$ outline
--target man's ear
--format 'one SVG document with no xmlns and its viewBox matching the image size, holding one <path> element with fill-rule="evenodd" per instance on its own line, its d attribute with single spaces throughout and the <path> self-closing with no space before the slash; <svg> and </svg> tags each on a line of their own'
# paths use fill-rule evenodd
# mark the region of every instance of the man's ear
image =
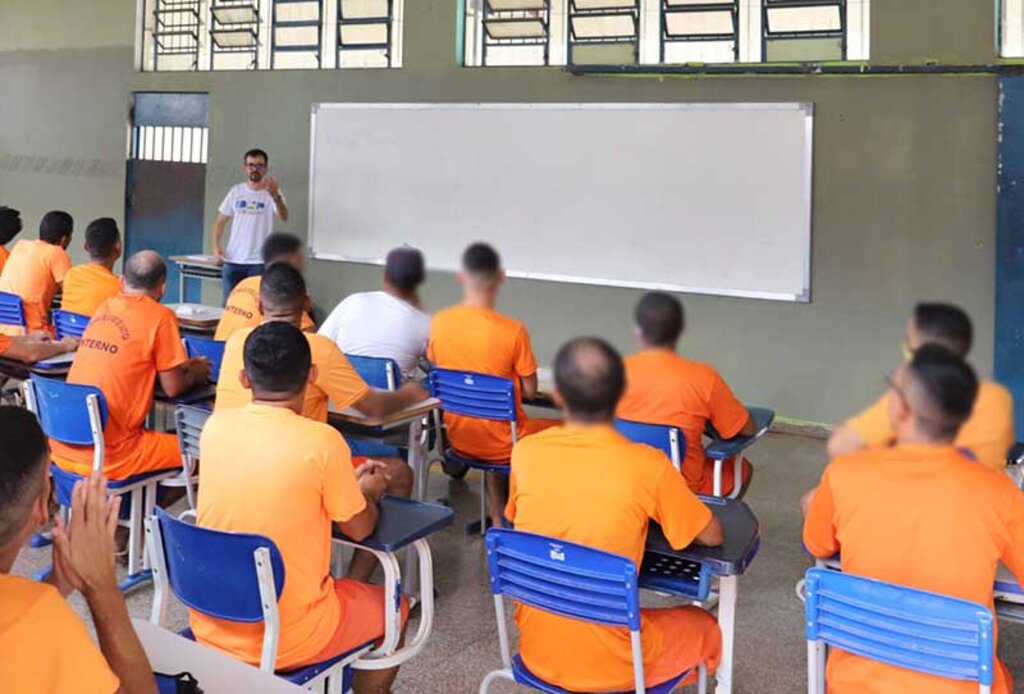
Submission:
<svg viewBox="0 0 1024 694">
<path fill-rule="evenodd" d="M 319 371 L 317 365 L 311 364 L 309 371 L 308 378 L 309 383 L 315 383 L 319 375 Z"/>
<path fill-rule="evenodd" d="M 252 390 L 252 384 L 247 374 L 243 368 L 239 373 L 239 380 L 244 389 Z"/>
<path fill-rule="evenodd" d="M 556 386 L 552 391 L 551 396 L 553 401 L 558 409 L 564 411 L 565 409 L 565 402 L 563 396 Z"/>
<path fill-rule="evenodd" d="M 258 298 L 257 301 L 258 308 L 258 312 L 261 316 L 265 316 L 266 314 L 263 303 L 261 298 Z"/>
<path fill-rule="evenodd" d="M 503 283 L 507 279 L 507 274 L 503 267 L 498 272 L 496 283 L 499 285 Z"/>
<path fill-rule="evenodd" d="M 43 483 L 41 492 L 33 504 L 31 516 L 34 526 L 39 527 L 45 526 L 49 521 L 49 501 L 51 489 L 50 478 L 48 472 L 48 465 L 43 466 Z"/>
<path fill-rule="evenodd" d="M 311 296 L 307 294 L 305 300 L 303 307 L 304 312 L 311 313 L 313 305 L 313 301 Z"/>
<path fill-rule="evenodd" d="M 462 271 L 457 271 L 455 275 L 457 281 L 460 285 L 465 286 L 467 282 L 467 278 L 466 274 Z"/>
</svg>

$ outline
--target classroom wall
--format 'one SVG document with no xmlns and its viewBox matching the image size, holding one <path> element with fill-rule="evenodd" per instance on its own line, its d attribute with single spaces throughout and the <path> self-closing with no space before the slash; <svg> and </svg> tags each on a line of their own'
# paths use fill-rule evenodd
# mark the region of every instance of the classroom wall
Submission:
<svg viewBox="0 0 1024 694">
<path fill-rule="evenodd" d="M 210 151 L 206 206 L 208 227 L 222 195 L 239 177 L 239 156 L 251 145 L 265 146 L 291 205 L 292 219 L 280 228 L 306 233 L 310 103 L 322 101 L 807 101 L 816 103 L 815 127 L 812 303 L 798 304 L 684 295 L 689 321 L 685 352 L 716 364 L 745 401 L 774 406 L 783 417 L 833 423 L 870 401 L 883 387 L 882 375 L 899 363 L 902 329 L 909 308 L 919 298 L 957 300 L 975 317 L 978 339 L 972 360 L 987 375 L 992 363 L 996 170 L 996 89 L 994 76 L 794 77 L 667 77 L 571 76 L 558 69 L 516 68 L 464 69 L 454 63 L 455 0 L 406 0 L 405 68 L 398 70 L 189 74 L 141 74 L 133 71 L 134 0 L 1 0 L 0 15 L 0 201 L 21 207 L 31 228 L 45 210 L 60 206 L 74 213 L 81 229 L 93 216 L 123 216 L 125 139 L 131 91 L 209 91 L 211 96 Z M 876 63 L 983 63 L 994 59 L 992 3 L 924 0 L 873 0 L 871 53 Z M 630 312 L 638 291 L 510 280 L 500 307 L 528 323 L 540 362 L 549 362 L 565 337 L 585 333 L 605 335 L 625 352 L 633 348 Z M 378 268 L 316 261 L 309 274 L 316 303 L 326 310 L 348 293 L 377 285 Z M 457 300 L 452 276 L 431 274 L 424 299 L 432 310 Z"/>
</svg>

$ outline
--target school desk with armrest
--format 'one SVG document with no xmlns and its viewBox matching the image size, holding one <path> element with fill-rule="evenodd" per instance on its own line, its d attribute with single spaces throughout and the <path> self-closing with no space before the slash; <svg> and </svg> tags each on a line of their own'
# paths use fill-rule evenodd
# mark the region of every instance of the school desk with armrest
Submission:
<svg viewBox="0 0 1024 694">
<path fill-rule="evenodd" d="M 359 542 L 346 537 L 336 526 L 333 535 L 332 566 L 339 575 L 339 545 L 368 551 L 376 557 L 383 568 L 385 580 L 385 636 L 380 646 L 352 665 L 356 669 L 379 670 L 398 666 L 423 650 L 432 630 L 434 614 L 434 597 L 432 556 L 426 537 L 453 524 L 454 514 L 451 509 L 443 505 L 395 497 L 386 496 L 381 499 L 377 523 L 373 533 Z M 403 592 L 402 575 L 396 553 L 407 547 L 414 549 L 418 558 L 421 613 L 416 635 L 399 649 L 398 645 L 401 634 L 401 597 Z"/>
<path fill-rule="evenodd" d="M 805 630 L 808 647 L 808 693 L 826 694 L 826 646 L 841 648 L 845 652 L 898 667 L 949 679 L 977 682 L 980 693 L 989 694 L 994 677 L 994 618 L 986 606 L 952 597 L 814 567 L 806 572 Z"/>
<path fill-rule="evenodd" d="M 663 452 L 669 458 L 676 470 L 680 470 L 682 457 L 686 447 L 686 438 L 684 433 L 679 427 L 638 422 L 618 418 L 614 419 L 614 429 L 632 442 L 645 444 Z"/>
<path fill-rule="evenodd" d="M 92 386 L 71 384 L 44 378 L 34 377 L 25 383 L 24 394 L 27 406 L 38 418 L 42 429 L 48 437 L 69 445 L 89 446 L 93 447 L 93 472 L 103 471 L 105 456 L 103 431 L 109 415 L 106 400 L 101 390 Z M 155 505 L 157 484 L 162 480 L 179 474 L 177 468 L 168 470 L 158 470 L 108 482 L 108 490 L 113 495 L 128 495 L 130 513 L 127 521 L 119 521 L 129 529 L 128 552 L 128 576 L 119 586 L 123 592 L 151 579 L 143 541 L 143 519 L 151 514 Z M 80 475 L 68 472 L 53 463 L 50 468 L 56 496 L 64 515 L 71 506 L 71 493 L 75 483 L 83 479 Z"/>
<path fill-rule="evenodd" d="M 704 434 L 712 440 L 705 448 L 705 453 L 714 463 L 713 496 L 722 496 L 722 467 L 728 459 L 733 458 L 735 469 L 735 483 L 730 498 L 737 498 L 742 490 L 742 485 L 738 483 L 742 478 L 743 452 L 767 433 L 775 419 L 775 411 L 766 408 L 752 407 L 747 409 L 757 428 L 752 436 L 737 436 L 730 439 L 722 439 L 709 421 Z"/>
<path fill-rule="evenodd" d="M 150 622 L 159 626 L 165 619 L 171 592 L 186 606 L 213 617 L 243 623 L 264 623 L 264 632 L 259 669 L 268 674 L 274 674 L 281 629 L 278 602 L 287 578 L 282 557 L 272 540 L 260 535 L 219 531 L 200 527 L 175 518 L 158 508 L 155 515 L 146 519 L 146 540 L 153 560 L 154 594 Z M 323 662 L 286 671 L 275 671 L 280 678 L 313 691 L 342 692 L 347 669 L 355 660 L 369 652 L 373 645 L 372 641 Z M 194 641 L 192 629 L 184 629 L 179 635 Z"/>
<path fill-rule="evenodd" d="M 402 383 L 402 374 L 396 361 L 390 358 L 345 354 L 347 359 L 365 383 L 374 389 L 389 392 L 397 390 Z M 402 448 L 410 443 L 401 432 L 361 432 L 351 431 L 346 434 L 353 456 L 377 456 L 406 458 L 406 453 Z M 412 455 L 420 454 L 410 449 Z M 419 468 L 419 463 L 414 468 Z"/>
<path fill-rule="evenodd" d="M 186 292 L 187 288 L 186 279 L 192 279 L 216 282 L 219 288 L 222 281 L 222 266 L 216 262 L 215 256 L 209 255 L 184 255 L 182 256 L 170 256 L 169 260 L 177 264 L 179 268 L 179 300 L 183 302 L 187 301 Z"/>
<path fill-rule="evenodd" d="M 553 694 L 570 693 L 540 678 L 530 671 L 519 655 L 512 657 L 503 598 L 507 596 L 516 602 L 563 617 L 601 625 L 628 628 L 631 642 L 635 693 L 667 694 L 692 672 L 688 669 L 648 689 L 645 685 L 641 627 L 641 614 L 636 565 L 628 558 L 556 538 L 507 529 L 492 528 L 487 532 L 486 541 L 491 590 L 493 594 L 503 668 L 489 673 L 480 685 L 479 694 L 487 694 L 491 683 L 498 679 L 504 679 L 532 689 Z M 706 693 L 706 667 L 702 662 L 698 667 L 698 692 Z"/>
<path fill-rule="evenodd" d="M 81 338 L 90 321 L 90 317 L 85 315 L 68 311 L 57 309 L 52 312 L 52 320 L 55 331 L 56 337 L 59 341 L 66 337 Z"/>
<path fill-rule="evenodd" d="M 691 600 L 703 598 L 695 597 L 695 573 L 699 571 L 691 565 L 672 563 L 681 560 L 705 567 L 717 581 L 718 607 L 718 621 L 722 634 L 722 656 L 716 676 L 716 694 L 730 694 L 732 690 L 732 678 L 734 666 L 735 616 L 739 577 L 744 574 L 758 552 L 761 538 L 760 523 L 743 501 L 701 496 L 701 500 L 708 506 L 723 528 L 724 542 L 718 547 L 707 547 L 695 543 L 681 550 L 673 550 L 658 524 L 650 523 L 640 575 L 640 587 L 671 593 Z"/>
<path fill-rule="evenodd" d="M 183 333 L 192 334 L 200 336 L 212 337 L 225 310 L 220 307 L 186 303 L 172 303 L 165 305 L 174 312 L 178 320 L 179 330 Z"/>
</svg>

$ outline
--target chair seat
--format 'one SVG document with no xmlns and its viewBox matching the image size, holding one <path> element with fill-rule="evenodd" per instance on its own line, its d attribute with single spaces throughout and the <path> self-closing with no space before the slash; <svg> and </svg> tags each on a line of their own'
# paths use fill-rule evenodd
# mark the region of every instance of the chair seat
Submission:
<svg viewBox="0 0 1024 694">
<path fill-rule="evenodd" d="M 468 468 L 509 475 L 510 469 L 510 461 L 502 461 L 498 462 L 478 460 L 474 458 L 464 456 L 451 448 L 447 448 L 444 453 L 444 461 L 450 465 L 463 466 Z"/>
<path fill-rule="evenodd" d="M 294 684 L 300 685 L 311 680 L 339 662 L 349 658 L 363 650 L 373 646 L 375 642 L 371 640 L 359 646 L 325 661 L 289 670 L 279 670 L 274 674 Z M 177 634 L 191 641 L 197 640 L 190 628 L 185 628 Z M 348 678 L 346 677 L 346 688 L 342 691 L 347 691 Z"/>
<path fill-rule="evenodd" d="M 546 682 L 535 675 L 525 666 L 520 656 L 516 655 L 512 660 L 512 670 L 515 681 L 519 684 L 549 694 L 579 694 L 558 687 Z M 687 670 L 665 682 L 645 688 L 648 694 L 669 694 L 684 678 L 690 674 L 691 670 Z"/>
<path fill-rule="evenodd" d="M 80 475 L 66 471 L 55 464 L 51 464 L 51 473 L 58 502 L 62 505 L 71 506 L 71 493 L 75 483 L 85 478 Z M 181 474 L 181 466 L 152 471 L 120 480 L 108 480 L 108 490 L 115 492 L 152 480 L 169 477 Z"/>
</svg>

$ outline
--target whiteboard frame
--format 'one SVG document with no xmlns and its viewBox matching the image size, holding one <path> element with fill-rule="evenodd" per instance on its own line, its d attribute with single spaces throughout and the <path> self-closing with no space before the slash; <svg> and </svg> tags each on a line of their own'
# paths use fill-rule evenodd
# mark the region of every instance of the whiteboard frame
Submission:
<svg viewBox="0 0 1024 694">
<path fill-rule="evenodd" d="M 310 258 L 316 259 L 381 266 L 385 265 L 385 258 L 368 258 L 316 252 L 314 236 L 317 114 L 322 110 L 364 110 L 377 109 L 422 110 L 426 109 L 463 110 L 470 108 L 486 110 L 582 110 L 603 109 L 626 110 L 784 110 L 803 111 L 805 119 L 805 150 L 803 154 L 807 204 L 803 219 L 807 254 L 804 260 L 803 291 L 799 294 L 706 288 L 666 283 L 649 283 L 545 273 L 506 271 L 508 277 L 520 279 L 664 291 L 680 293 L 807 303 L 811 302 L 811 275 L 813 204 L 813 142 L 814 104 L 809 102 L 677 103 L 588 102 L 560 103 L 451 102 L 441 103 L 332 103 L 314 102 L 311 107 L 309 195 L 307 238 Z M 438 265 L 427 268 L 433 271 L 456 272 L 462 268 Z"/>
</svg>

